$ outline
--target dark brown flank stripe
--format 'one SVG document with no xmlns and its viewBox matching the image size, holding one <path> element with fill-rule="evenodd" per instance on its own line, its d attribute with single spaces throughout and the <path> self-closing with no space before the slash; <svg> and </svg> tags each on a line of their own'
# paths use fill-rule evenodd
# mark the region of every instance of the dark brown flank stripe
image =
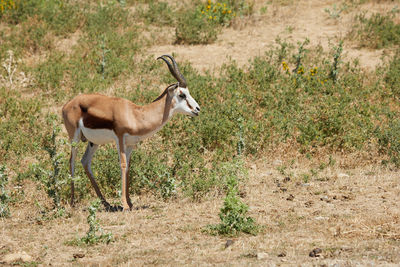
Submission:
<svg viewBox="0 0 400 267">
<path fill-rule="evenodd" d="M 111 130 L 114 128 L 114 124 L 112 120 L 108 120 L 94 116 L 91 114 L 87 112 L 82 112 L 82 118 L 84 127 L 92 129 L 107 129 Z"/>
</svg>

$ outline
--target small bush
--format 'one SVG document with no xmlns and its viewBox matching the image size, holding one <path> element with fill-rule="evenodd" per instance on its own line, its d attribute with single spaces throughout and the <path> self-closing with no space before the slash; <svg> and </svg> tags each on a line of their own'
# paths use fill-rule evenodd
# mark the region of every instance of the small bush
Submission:
<svg viewBox="0 0 400 267">
<path fill-rule="evenodd" d="M 213 42 L 217 39 L 217 35 L 220 30 L 213 21 L 206 18 L 202 15 L 200 8 L 183 13 L 178 19 L 176 30 L 176 43 L 181 44 L 208 44 Z"/>
<path fill-rule="evenodd" d="M 389 13 L 385 15 L 378 13 L 373 14 L 369 19 L 364 12 L 360 14 L 355 17 L 356 22 L 353 29 L 350 33 L 350 37 L 357 40 L 362 47 L 367 47 L 376 49 L 380 49 L 386 47 L 394 45 L 398 45 L 400 41 L 400 24 L 397 24 L 393 21 L 394 13 Z"/>
<path fill-rule="evenodd" d="M 394 57 L 390 60 L 388 70 L 384 77 L 384 80 L 386 84 L 389 88 L 392 93 L 395 97 L 400 98 L 400 50 L 398 50 Z"/>
<path fill-rule="evenodd" d="M 174 23 L 174 12 L 168 4 L 167 2 L 157 1 L 151 1 L 149 4 L 148 9 L 144 11 L 144 10 L 140 9 L 139 11 L 139 15 L 144 18 L 146 22 L 150 24 L 154 24 L 160 26 L 164 25 L 167 26 L 172 26 Z"/>
<path fill-rule="evenodd" d="M 400 167 L 400 141 L 399 143 L 400 137 L 400 120 L 396 118 L 390 121 L 386 127 L 378 129 L 377 134 L 380 147 L 381 151 L 389 156 L 389 163 L 393 163 L 396 167 Z"/>
<path fill-rule="evenodd" d="M 246 1 L 233 1 L 235 0 L 213 2 L 209 0 L 206 3 L 198 5 L 192 10 L 181 12 L 181 16 L 178 20 L 176 30 L 176 43 L 181 44 L 181 43 L 190 44 L 208 44 L 214 42 L 217 38 L 217 34 L 221 31 L 221 27 L 230 25 L 232 20 L 238 15 L 250 15 L 253 11 L 253 4 L 247 4 Z"/>
</svg>

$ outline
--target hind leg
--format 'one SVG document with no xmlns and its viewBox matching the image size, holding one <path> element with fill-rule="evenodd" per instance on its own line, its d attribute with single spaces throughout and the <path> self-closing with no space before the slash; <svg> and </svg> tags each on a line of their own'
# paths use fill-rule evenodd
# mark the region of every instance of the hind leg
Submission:
<svg viewBox="0 0 400 267">
<path fill-rule="evenodd" d="M 98 198 L 99 198 L 106 209 L 111 211 L 113 209 L 103 196 L 98 185 L 96 181 L 93 173 L 91 169 L 91 164 L 93 156 L 96 151 L 99 145 L 89 142 L 83 157 L 82 158 L 81 162 L 88 177 L 89 178 Z"/>
<path fill-rule="evenodd" d="M 80 129 L 77 129 L 74 134 L 74 136 L 72 140 L 71 141 L 71 149 L 70 164 L 71 184 L 71 197 L 70 204 L 73 208 L 74 204 L 74 181 L 75 165 L 75 161 L 77 153 L 77 144 L 78 144 L 81 137 L 81 133 Z"/>
</svg>

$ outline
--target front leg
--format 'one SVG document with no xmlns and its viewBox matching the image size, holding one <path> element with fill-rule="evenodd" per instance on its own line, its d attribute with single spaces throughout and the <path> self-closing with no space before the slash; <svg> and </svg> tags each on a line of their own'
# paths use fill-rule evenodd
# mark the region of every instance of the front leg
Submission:
<svg viewBox="0 0 400 267">
<path fill-rule="evenodd" d="M 132 208 L 132 204 L 130 200 L 129 193 L 129 183 L 128 168 L 127 153 L 130 156 L 131 149 L 127 148 L 125 145 L 123 138 L 121 138 L 120 137 L 118 146 L 119 148 L 120 166 L 121 170 L 122 190 L 122 206 L 124 211 L 129 210 Z"/>
</svg>

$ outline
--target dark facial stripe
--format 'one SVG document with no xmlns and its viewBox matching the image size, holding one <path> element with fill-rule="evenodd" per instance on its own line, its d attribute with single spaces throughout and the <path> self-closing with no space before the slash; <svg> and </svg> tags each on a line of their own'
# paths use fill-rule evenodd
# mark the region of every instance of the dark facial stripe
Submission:
<svg viewBox="0 0 400 267">
<path fill-rule="evenodd" d="M 187 99 L 186 98 L 186 102 L 190 109 L 194 109 L 193 108 L 189 103 Z"/>
</svg>

